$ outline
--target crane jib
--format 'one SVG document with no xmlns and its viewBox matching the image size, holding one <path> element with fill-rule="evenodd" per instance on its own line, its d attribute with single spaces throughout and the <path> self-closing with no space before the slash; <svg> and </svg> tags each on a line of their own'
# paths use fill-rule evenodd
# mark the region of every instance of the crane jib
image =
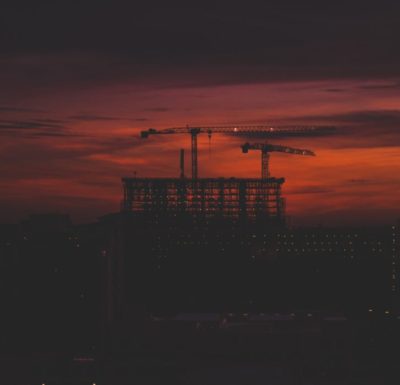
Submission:
<svg viewBox="0 0 400 385">
<path fill-rule="evenodd" d="M 255 126 L 215 126 L 193 127 L 175 127 L 157 130 L 158 129 L 152 128 L 141 132 L 141 137 L 146 138 L 150 135 L 175 134 L 194 134 L 205 133 L 209 134 L 214 133 L 219 133 L 236 135 L 257 134 L 264 134 L 274 136 L 286 136 L 307 134 L 311 135 L 327 134 L 335 132 L 335 127 L 331 126 L 273 126 L 257 125 Z"/>
<path fill-rule="evenodd" d="M 158 130 L 154 128 L 149 129 L 140 133 L 141 138 L 147 138 L 151 135 L 184 134 L 191 134 L 192 178 L 197 180 L 198 174 L 198 160 L 197 135 L 201 133 L 207 133 L 210 139 L 213 133 L 219 133 L 228 135 L 272 137 L 307 136 L 314 136 L 330 134 L 334 132 L 336 128 L 332 126 L 317 126 L 295 125 L 291 126 L 251 125 L 243 125 L 239 126 L 197 126 L 175 127 Z M 275 147 L 268 149 L 264 148 L 263 153 L 271 151 L 276 151 L 302 155 L 315 155 L 312 151 L 300 149 L 296 149 L 275 145 Z M 245 151 L 242 146 L 243 152 L 247 152 L 250 149 L 256 149 L 250 147 Z M 264 177 L 267 174 L 263 173 Z"/>
</svg>

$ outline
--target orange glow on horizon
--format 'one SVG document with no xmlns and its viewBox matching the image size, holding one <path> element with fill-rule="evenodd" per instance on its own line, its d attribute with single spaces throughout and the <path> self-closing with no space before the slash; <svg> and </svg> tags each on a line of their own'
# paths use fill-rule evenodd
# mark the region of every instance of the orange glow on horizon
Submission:
<svg viewBox="0 0 400 385">
<path fill-rule="evenodd" d="M 58 204 L 79 220 L 87 220 L 105 213 L 100 210 L 118 211 L 121 197 L 120 177 L 136 175 L 154 177 L 179 176 L 179 148 L 186 148 L 186 174 L 189 175 L 190 155 L 190 137 L 186 135 L 166 135 L 140 140 L 139 132 L 150 127 L 164 128 L 171 126 L 224 124 L 331 124 L 339 126 L 341 132 L 331 137 L 293 138 L 270 140 L 274 143 L 313 150 L 317 157 L 310 157 L 273 153 L 270 159 L 271 175 L 287 179 L 283 191 L 287 201 L 287 212 L 297 222 L 329 222 L 330 218 L 342 218 L 343 223 L 352 221 L 354 212 L 363 212 L 366 218 L 376 218 L 376 222 L 391 222 L 400 216 L 399 180 L 400 170 L 400 140 L 390 114 L 400 109 L 400 97 L 390 89 L 378 91 L 362 88 L 362 81 L 327 81 L 321 82 L 302 82 L 200 87 L 163 88 L 147 87 L 136 93 L 134 86 L 111 85 L 100 94 L 95 90 L 77 90 L 74 94 L 53 96 L 42 94 L 28 107 L 51 111 L 51 116 L 47 113 L 36 113 L 28 119 L 57 119 L 63 122 L 59 136 L 39 133 L 37 138 L 28 136 L 32 131 L 15 130 L 16 134 L 4 137 L 1 146 L 8 167 L 3 165 L 0 190 L 10 218 L 13 210 L 20 216 L 35 210 L 56 210 Z M 258 177 L 260 173 L 260 156 L 258 152 L 242 154 L 239 146 L 248 139 L 214 134 L 210 143 L 206 135 L 199 135 L 199 177 Z M 17 119 L 15 113 L 9 111 L 7 119 Z M 339 92 L 326 91 L 334 87 L 343 91 Z M 252 137 L 251 141 L 263 141 Z"/>
</svg>

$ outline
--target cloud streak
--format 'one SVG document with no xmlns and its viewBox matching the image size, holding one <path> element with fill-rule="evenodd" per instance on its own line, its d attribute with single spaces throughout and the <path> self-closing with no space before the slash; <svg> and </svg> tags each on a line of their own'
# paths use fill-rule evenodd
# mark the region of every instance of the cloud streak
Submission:
<svg viewBox="0 0 400 385">
<path fill-rule="evenodd" d="M 27 108 L 18 107 L 6 106 L 0 106 L 0 113 L 3 112 L 41 112 L 43 111 Z"/>
<path fill-rule="evenodd" d="M 123 119 L 118 117 L 104 116 L 88 114 L 79 114 L 81 115 L 77 115 L 69 116 L 68 119 L 82 121 L 90 122 L 93 121 L 118 121 Z"/>
<path fill-rule="evenodd" d="M 61 122 L 57 120 L 50 120 L 52 121 L 37 119 L 39 120 L 0 120 L 0 129 L 11 130 L 27 130 L 48 129 L 52 129 L 63 130 L 67 127 L 59 123 Z"/>
</svg>

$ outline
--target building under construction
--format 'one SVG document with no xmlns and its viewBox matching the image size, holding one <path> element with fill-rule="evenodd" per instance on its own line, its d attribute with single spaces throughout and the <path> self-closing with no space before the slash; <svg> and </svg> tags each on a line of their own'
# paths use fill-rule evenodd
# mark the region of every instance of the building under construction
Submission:
<svg viewBox="0 0 400 385">
<path fill-rule="evenodd" d="M 123 210 L 136 213 L 175 216 L 179 214 L 186 214 L 198 218 L 210 218 L 219 217 L 246 221 L 260 219 L 267 219 L 272 223 L 279 224 L 284 222 L 284 202 L 281 196 L 281 189 L 284 179 L 280 178 L 257 179 L 253 178 L 205 178 L 195 180 L 183 178 L 123 178 L 124 197 Z"/>
</svg>

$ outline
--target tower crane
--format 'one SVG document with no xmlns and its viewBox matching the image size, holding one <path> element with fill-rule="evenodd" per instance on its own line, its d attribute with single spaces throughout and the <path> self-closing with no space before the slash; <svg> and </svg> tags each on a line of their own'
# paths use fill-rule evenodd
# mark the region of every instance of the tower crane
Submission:
<svg viewBox="0 0 400 385">
<path fill-rule="evenodd" d="M 216 126 L 194 127 L 187 126 L 185 127 L 177 127 L 162 129 L 148 128 L 150 129 L 141 132 L 141 138 L 147 138 L 152 135 L 183 134 L 189 134 L 191 137 L 191 154 L 192 178 L 197 180 L 198 174 L 198 155 L 197 136 L 201 133 L 206 133 L 210 139 L 213 133 L 219 133 L 237 136 L 259 136 L 271 138 L 276 137 L 299 136 L 308 136 L 329 134 L 335 130 L 335 128 L 331 126 L 281 126 L 259 125 L 249 125 L 247 126 Z"/>
<path fill-rule="evenodd" d="M 314 152 L 309 150 L 293 148 L 285 146 L 266 143 L 246 143 L 241 146 L 243 153 L 248 153 L 249 150 L 257 150 L 261 151 L 261 176 L 263 180 L 269 178 L 269 162 L 270 152 L 281 152 L 291 154 L 310 156 L 315 156 Z"/>
</svg>

